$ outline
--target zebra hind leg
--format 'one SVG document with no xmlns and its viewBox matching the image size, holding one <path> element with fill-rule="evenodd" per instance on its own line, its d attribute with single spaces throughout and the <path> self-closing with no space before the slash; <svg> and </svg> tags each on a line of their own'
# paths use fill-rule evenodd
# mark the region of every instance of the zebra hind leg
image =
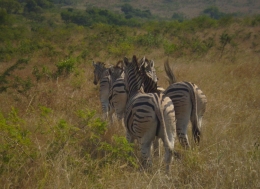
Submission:
<svg viewBox="0 0 260 189">
<path fill-rule="evenodd" d="M 164 160 L 166 165 L 166 174 L 169 174 L 170 170 L 170 166 L 172 162 L 172 158 L 173 156 L 174 150 L 169 148 L 170 147 L 166 145 L 166 142 L 164 138 L 163 141 L 165 152 Z M 169 142 L 174 143 L 171 139 Z"/>
<path fill-rule="evenodd" d="M 184 149 L 190 149 L 190 147 L 187 134 L 182 133 L 178 133 L 178 130 L 177 132 L 177 136 L 179 141 L 181 145 Z"/>
<path fill-rule="evenodd" d="M 152 164 L 151 151 L 151 147 L 152 141 L 142 141 L 141 146 L 141 162 L 143 170 L 150 172 L 151 172 Z"/>
<path fill-rule="evenodd" d="M 153 156 L 155 157 L 159 157 L 160 153 L 159 144 L 159 138 L 157 137 L 156 136 L 153 142 Z"/>
</svg>

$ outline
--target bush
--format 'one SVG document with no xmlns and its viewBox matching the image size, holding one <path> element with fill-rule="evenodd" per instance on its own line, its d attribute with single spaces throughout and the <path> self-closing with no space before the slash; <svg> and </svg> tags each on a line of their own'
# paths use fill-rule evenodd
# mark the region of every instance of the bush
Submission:
<svg viewBox="0 0 260 189">
<path fill-rule="evenodd" d="M 76 63 L 75 59 L 70 58 L 65 60 L 64 60 L 57 63 L 56 66 L 57 67 L 56 76 L 67 75 L 74 71 L 75 67 L 75 61 Z"/>
<path fill-rule="evenodd" d="M 21 172 L 18 174 L 22 176 L 22 172 L 25 174 L 25 170 L 20 168 L 29 164 L 34 158 L 35 152 L 32 145 L 30 137 L 30 132 L 24 128 L 26 124 L 24 120 L 19 117 L 16 109 L 12 108 L 11 112 L 5 117 L 1 111 L 0 114 L 0 136 L 1 134 L 0 141 L 1 145 L 0 146 L 0 176 L 7 174 L 16 175 L 17 172 Z"/>
</svg>

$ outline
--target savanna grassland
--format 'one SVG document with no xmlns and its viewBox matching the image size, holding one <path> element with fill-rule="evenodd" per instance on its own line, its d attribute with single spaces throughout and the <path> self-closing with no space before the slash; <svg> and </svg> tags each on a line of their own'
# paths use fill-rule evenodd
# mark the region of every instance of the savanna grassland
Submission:
<svg viewBox="0 0 260 189">
<path fill-rule="evenodd" d="M 128 21 L 119 22 L 124 24 L 93 23 L 89 26 L 73 23 L 71 17 L 65 21 L 61 16 L 62 10 L 56 7 L 41 10 L 40 14 L 20 8 L 17 13 L 4 11 L 1 8 L 0 43 L 0 184 L 2 189 L 13 188 L 25 189 L 34 188 L 78 188 L 246 188 L 260 188 L 260 95 L 259 91 L 260 81 L 260 21 L 259 16 L 234 17 L 230 16 L 216 20 L 204 15 L 180 22 L 173 20 L 163 21 L 149 20 L 137 22 L 136 20 L 128 26 Z M 134 55 L 154 60 L 160 85 L 166 88 L 168 84 L 164 72 L 163 63 L 168 59 L 178 81 L 191 81 L 198 85 L 208 98 L 207 108 L 203 119 L 202 138 L 198 146 L 192 143 L 192 150 L 183 150 L 176 139 L 176 150 L 181 154 L 181 158 L 174 158 L 170 175 L 164 173 L 163 155 L 154 159 L 152 173 L 140 172 L 138 159 L 139 153 L 138 146 L 128 144 L 125 139 L 125 132 L 121 123 L 109 124 L 101 119 L 101 107 L 99 99 L 99 86 L 93 85 L 93 70 L 92 61 L 103 61 L 109 66 L 126 56 L 130 58 Z M 133 155 L 129 156 L 130 151 Z"/>
</svg>

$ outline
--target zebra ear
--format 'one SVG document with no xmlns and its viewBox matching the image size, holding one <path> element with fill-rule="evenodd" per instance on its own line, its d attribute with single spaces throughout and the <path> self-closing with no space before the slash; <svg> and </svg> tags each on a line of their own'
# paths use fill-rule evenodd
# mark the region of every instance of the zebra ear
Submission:
<svg viewBox="0 0 260 189">
<path fill-rule="evenodd" d="M 137 58 L 136 55 L 133 55 L 132 62 L 138 64 Z"/>
<path fill-rule="evenodd" d="M 129 63 L 127 58 L 125 56 L 123 62 L 126 67 Z"/>
<path fill-rule="evenodd" d="M 155 66 L 153 65 L 155 65 L 153 60 L 150 61 L 150 66 L 151 68 Z"/>
<path fill-rule="evenodd" d="M 112 76 L 112 74 L 114 70 L 112 65 L 108 70 L 110 76 L 111 74 Z"/>
<path fill-rule="evenodd" d="M 95 67 L 96 64 L 93 60 L 92 65 Z"/>
<path fill-rule="evenodd" d="M 118 61 L 118 62 L 116 66 L 122 69 L 123 69 L 123 66 L 124 64 L 122 60 Z"/>
<path fill-rule="evenodd" d="M 146 67 L 145 66 L 146 61 L 144 60 L 146 60 L 145 57 L 145 56 L 140 60 L 139 65 L 139 71 L 142 67 Z"/>
</svg>

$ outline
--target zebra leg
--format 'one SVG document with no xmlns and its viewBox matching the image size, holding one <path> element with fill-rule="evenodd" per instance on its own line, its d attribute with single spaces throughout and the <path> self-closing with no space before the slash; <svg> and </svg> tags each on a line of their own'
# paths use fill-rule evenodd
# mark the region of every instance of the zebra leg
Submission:
<svg viewBox="0 0 260 189">
<path fill-rule="evenodd" d="M 142 140 L 141 145 L 141 161 L 143 169 L 148 170 L 146 171 L 150 171 L 152 166 L 151 150 L 151 147 L 152 141 L 148 140 L 150 141 L 146 141 Z"/>
<path fill-rule="evenodd" d="M 176 127 L 176 131 L 178 139 L 182 147 L 186 148 L 184 149 L 189 149 L 190 147 L 188 139 L 187 131 L 188 127 L 189 119 L 185 118 L 187 119 L 179 119 L 179 121 L 177 117 Z"/>
<path fill-rule="evenodd" d="M 173 149 L 170 149 L 166 144 L 165 138 L 164 140 L 163 138 L 163 142 L 165 150 L 165 158 L 164 156 L 165 160 L 166 168 L 166 173 L 168 174 L 170 169 L 170 165 L 172 162 L 173 153 Z M 171 139 L 169 136 L 169 141 L 170 143 L 174 143 L 174 139 L 172 135 Z"/>
<path fill-rule="evenodd" d="M 113 121 L 113 114 L 114 112 L 111 108 L 108 112 L 108 116 L 109 122 L 111 124 L 115 123 Z"/>
<path fill-rule="evenodd" d="M 159 144 L 159 138 L 157 137 L 156 136 L 153 142 L 153 147 L 154 153 L 153 151 L 154 157 L 159 157 L 160 153 Z"/>
</svg>

